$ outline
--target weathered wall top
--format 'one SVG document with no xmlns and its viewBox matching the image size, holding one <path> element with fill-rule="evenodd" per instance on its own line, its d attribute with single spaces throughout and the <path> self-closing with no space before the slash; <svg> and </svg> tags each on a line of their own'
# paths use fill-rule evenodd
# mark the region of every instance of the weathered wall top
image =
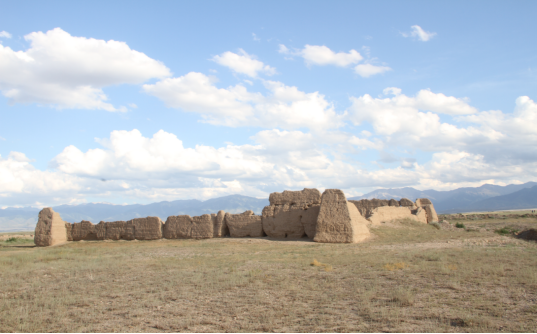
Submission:
<svg viewBox="0 0 537 334">
<path fill-rule="evenodd" d="M 270 205 L 279 205 L 310 204 L 321 204 L 321 194 L 318 189 L 310 188 L 306 188 L 301 191 L 285 191 L 281 193 L 275 192 L 270 194 L 269 199 Z"/>
</svg>

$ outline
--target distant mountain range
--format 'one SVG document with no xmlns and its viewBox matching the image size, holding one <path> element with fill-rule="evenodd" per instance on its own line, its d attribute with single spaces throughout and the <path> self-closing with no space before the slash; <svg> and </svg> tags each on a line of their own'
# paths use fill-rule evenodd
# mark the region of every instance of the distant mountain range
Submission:
<svg viewBox="0 0 537 334">
<path fill-rule="evenodd" d="M 379 189 L 362 196 L 347 198 L 355 200 L 377 198 L 382 199 L 396 199 L 407 198 L 413 201 L 418 198 L 429 198 L 433 203 L 438 213 L 450 213 L 537 208 L 537 182 L 529 182 L 524 184 L 516 185 L 499 186 L 486 184 L 475 188 L 469 187 L 456 189 L 451 191 L 419 190 L 409 187 L 397 189 Z M 82 220 L 88 220 L 92 222 L 126 220 L 140 217 L 159 216 L 164 222 L 168 216 L 185 214 L 196 216 L 208 213 L 216 213 L 220 210 L 232 213 L 240 213 L 251 209 L 257 214 L 261 214 L 262 209 L 269 204 L 268 199 L 260 199 L 239 195 L 231 195 L 204 201 L 196 200 L 186 200 L 166 201 L 144 205 L 139 204 L 129 205 L 118 205 L 94 203 L 75 205 L 61 205 L 52 208 L 67 222 L 78 222 Z M 40 208 L 7 208 L 0 210 L 0 232 L 34 230 Z"/>
<path fill-rule="evenodd" d="M 479 187 L 470 187 L 460 188 L 449 191 L 423 190 L 423 191 L 409 187 L 397 189 L 379 189 L 362 196 L 349 198 L 354 200 L 378 198 L 381 199 L 394 199 L 407 198 L 413 201 L 418 198 L 429 198 L 433 203 L 435 208 L 438 213 L 451 213 L 519 209 L 537 208 L 537 196 L 535 196 L 537 189 L 537 182 L 529 182 L 524 184 L 501 186 L 486 184 Z"/>
<path fill-rule="evenodd" d="M 93 222 L 127 220 L 140 217 L 159 216 L 164 222 L 168 216 L 187 214 L 193 216 L 205 214 L 216 213 L 220 210 L 232 213 L 241 213 L 247 210 L 252 210 L 257 214 L 261 214 L 262 209 L 269 204 L 268 199 L 260 199 L 239 195 L 231 195 L 204 201 L 196 200 L 186 200 L 166 201 L 144 205 L 139 204 L 129 205 L 120 205 L 93 203 L 74 205 L 62 205 L 53 207 L 54 211 L 58 212 L 64 221 L 71 222 L 78 222 L 82 220 L 87 220 Z M 34 230 L 40 208 L 7 208 L 0 210 L 0 232 Z"/>
</svg>

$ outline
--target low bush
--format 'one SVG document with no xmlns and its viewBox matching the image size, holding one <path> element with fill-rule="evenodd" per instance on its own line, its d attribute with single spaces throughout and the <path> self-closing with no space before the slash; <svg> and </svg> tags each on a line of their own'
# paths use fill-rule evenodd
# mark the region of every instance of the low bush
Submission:
<svg viewBox="0 0 537 334">
<path fill-rule="evenodd" d="M 510 227 L 503 227 L 503 228 L 495 230 L 495 233 L 502 235 L 510 235 L 514 234 L 518 232 L 518 230 Z"/>
<path fill-rule="evenodd" d="M 456 223 L 455 227 L 458 228 L 465 228 L 465 225 L 462 223 Z"/>
</svg>

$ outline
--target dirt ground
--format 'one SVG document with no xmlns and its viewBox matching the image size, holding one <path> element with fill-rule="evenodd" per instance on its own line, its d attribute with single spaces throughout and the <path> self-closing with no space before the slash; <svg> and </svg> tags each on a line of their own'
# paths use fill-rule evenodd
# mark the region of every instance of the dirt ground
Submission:
<svg viewBox="0 0 537 334">
<path fill-rule="evenodd" d="M 0 328 L 2 332 L 327 332 L 537 332 L 537 242 L 516 239 L 515 233 L 500 234 L 494 232 L 508 226 L 519 230 L 537 227 L 536 218 L 513 219 L 459 220 L 465 227 L 460 229 L 451 224 L 425 225 L 408 221 L 388 223 L 371 230 L 374 237 L 360 244 L 319 244 L 306 239 L 290 241 L 265 238 L 243 239 L 228 238 L 200 240 L 114 241 L 74 242 L 47 248 L 36 248 L 31 239 L 11 237 L 0 242 Z"/>
</svg>

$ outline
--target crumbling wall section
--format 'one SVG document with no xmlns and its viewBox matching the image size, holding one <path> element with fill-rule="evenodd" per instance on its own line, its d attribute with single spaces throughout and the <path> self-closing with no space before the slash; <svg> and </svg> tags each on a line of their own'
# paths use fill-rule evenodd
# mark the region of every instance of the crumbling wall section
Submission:
<svg viewBox="0 0 537 334">
<path fill-rule="evenodd" d="M 240 214 L 235 214 L 225 213 L 225 222 L 229 230 L 231 237 L 261 237 L 265 234 L 263 232 L 262 221 L 261 216 L 256 215 L 250 210 Z"/>
<path fill-rule="evenodd" d="M 412 210 L 408 207 L 383 206 L 385 207 L 379 207 L 373 210 L 372 215 L 368 219 L 372 225 L 379 225 L 384 222 L 387 222 L 400 219 L 411 219 L 417 221 L 424 222 L 419 219 L 417 215 L 412 214 Z"/>
<path fill-rule="evenodd" d="M 163 227 L 163 237 L 167 239 L 185 239 L 190 238 L 191 234 L 192 224 L 192 218 L 188 215 L 180 215 L 176 216 L 169 216 L 166 221 Z"/>
<path fill-rule="evenodd" d="M 429 199 L 425 198 L 420 198 L 422 199 L 417 199 L 415 204 L 418 208 L 422 208 L 426 211 L 427 217 L 427 223 L 436 222 L 438 222 L 438 216 L 431 201 Z"/>
<path fill-rule="evenodd" d="M 95 225 L 89 221 L 83 220 L 81 222 L 72 224 L 72 227 L 71 232 L 73 241 L 88 240 L 98 240 L 95 231 Z"/>
<path fill-rule="evenodd" d="M 300 238 L 306 235 L 312 239 L 315 234 L 315 227 L 318 211 L 312 207 L 320 207 L 321 199 L 321 193 L 316 189 L 310 189 L 306 188 L 301 191 L 285 191 L 281 193 L 276 192 L 269 195 L 269 199 L 270 205 L 264 208 L 262 214 L 262 222 L 263 230 L 269 237 L 280 238 Z"/>
</svg>

